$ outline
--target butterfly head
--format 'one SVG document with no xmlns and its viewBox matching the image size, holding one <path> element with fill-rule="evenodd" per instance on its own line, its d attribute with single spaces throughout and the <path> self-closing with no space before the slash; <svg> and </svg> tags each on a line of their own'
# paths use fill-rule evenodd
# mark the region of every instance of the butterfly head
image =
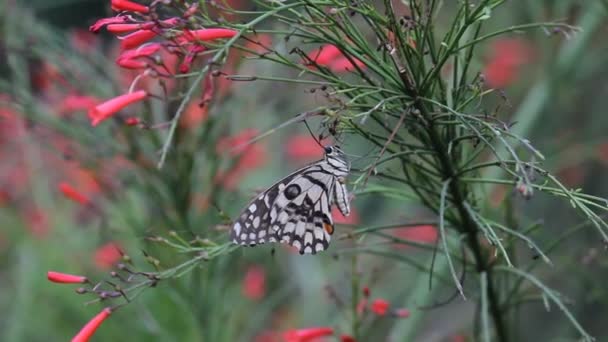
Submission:
<svg viewBox="0 0 608 342">
<path fill-rule="evenodd" d="M 347 172 L 348 172 L 350 168 L 350 164 L 345 154 L 338 145 L 329 145 L 324 147 L 325 155 L 325 160 L 329 162 L 336 167 Z"/>
</svg>

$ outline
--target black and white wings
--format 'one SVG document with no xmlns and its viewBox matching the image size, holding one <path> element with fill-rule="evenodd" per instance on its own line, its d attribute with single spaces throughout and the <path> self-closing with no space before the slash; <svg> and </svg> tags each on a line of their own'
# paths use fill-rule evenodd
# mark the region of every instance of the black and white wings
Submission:
<svg viewBox="0 0 608 342">
<path fill-rule="evenodd" d="M 236 244 L 252 246 L 269 242 L 278 242 L 287 243 L 297 248 L 301 254 L 311 254 L 327 249 L 334 229 L 331 213 L 331 206 L 335 201 L 344 216 L 348 216 L 350 212 L 347 190 L 344 181 L 350 170 L 350 166 L 343 152 L 336 146 L 326 146 L 324 159 L 298 170 L 280 181 L 261 194 L 248 205 L 235 222 L 231 231 L 231 239 Z"/>
</svg>

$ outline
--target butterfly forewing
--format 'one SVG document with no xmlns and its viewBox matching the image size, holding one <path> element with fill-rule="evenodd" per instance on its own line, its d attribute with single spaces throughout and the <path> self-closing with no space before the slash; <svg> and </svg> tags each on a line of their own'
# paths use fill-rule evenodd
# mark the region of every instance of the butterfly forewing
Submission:
<svg viewBox="0 0 608 342">
<path fill-rule="evenodd" d="M 340 183 L 348 173 L 349 166 L 341 151 L 331 149 L 326 154 L 325 159 L 312 164 L 293 173 L 280 181 L 261 194 L 246 207 L 234 224 L 231 234 L 231 238 L 234 243 L 251 246 L 268 242 L 278 242 L 287 243 L 297 248 L 301 254 L 315 253 L 327 249 L 333 229 L 333 223 L 331 215 L 331 205 L 336 198 L 343 214 L 348 215 L 348 205 L 345 185 Z M 334 194 L 336 190 L 340 191 L 340 195 Z M 339 152 L 338 156 L 333 156 Z"/>
</svg>

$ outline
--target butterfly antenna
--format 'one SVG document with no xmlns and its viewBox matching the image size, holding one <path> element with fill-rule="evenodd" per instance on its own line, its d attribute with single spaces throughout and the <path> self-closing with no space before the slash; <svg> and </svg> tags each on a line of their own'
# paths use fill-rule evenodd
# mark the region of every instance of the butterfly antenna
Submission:
<svg viewBox="0 0 608 342">
<path fill-rule="evenodd" d="M 272 128 L 248 141 L 233 147 L 230 151 L 238 151 L 266 137 L 287 126 L 300 121 L 305 121 L 306 118 L 311 116 L 320 115 L 325 109 L 321 108 L 317 109 L 311 111 L 303 112 L 296 115 L 292 118 Z"/>
<path fill-rule="evenodd" d="M 325 148 L 321 143 L 315 136 L 308 124 L 306 120 L 306 119 L 301 120 L 303 121 L 307 128 L 309 132 L 315 141 L 320 147 Z"/>
</svg>

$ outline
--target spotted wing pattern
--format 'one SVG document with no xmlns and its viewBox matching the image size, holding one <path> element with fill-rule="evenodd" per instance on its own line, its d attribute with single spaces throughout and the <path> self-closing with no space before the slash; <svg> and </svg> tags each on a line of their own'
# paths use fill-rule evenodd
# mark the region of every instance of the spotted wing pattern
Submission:
<svg viewBox="0 0 608 342">
<path fill-rule="evenodd" d="M 333 221 L 331 215 L 331 207 L 334 201 L 338 201 L 338 207 L 344 215 L 348 215 L 349 211 L 346 188 L 343 182 L 349 171 L 349 165 L 341 151 L 336 147 L 328 147 L 326 151 L 325 159 L 312 164 L 293 173 L 277 183 L 261 194 L 251 202 L 241 214 L 234 224 L 231 233 L 231 238 L 234 243 L 251 246 L 268 242 L 278 242 L 290 244 L 298 249 L 301 254 L 315 254 L 328 248 L 331 236 L 334 230 Z"/>
</svg>

